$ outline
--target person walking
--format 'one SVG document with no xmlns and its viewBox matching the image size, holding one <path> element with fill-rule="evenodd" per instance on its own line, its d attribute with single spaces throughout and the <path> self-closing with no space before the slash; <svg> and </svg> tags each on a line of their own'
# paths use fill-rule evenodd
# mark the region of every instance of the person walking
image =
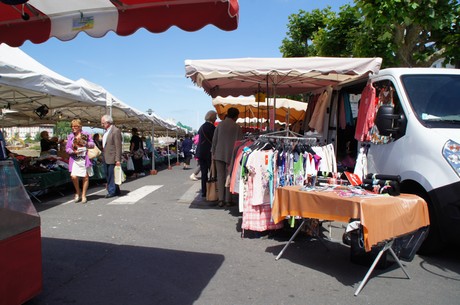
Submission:
<svg viewBox="0 0 460 305">
<path fill-rule="evenodd" d="M 197 149 L 199 141 L 199 134 L 197 133 L 192 139 L 193 142 L 195 159 L 197 162 L 197 167 L 194 172 L 190 175 L 190 179 L 194 181 L 198 181 L 199 180 L 197 176 L 198 176 L 201 170 L 200 167 L 199 163 L 199 159 L 197 156 Z"/>
<path fill-rule="evenodd" d="M 232 161 L 232 157 L 235 141 L 239 140 L 243 138 L 243 133 L 241 127 L 236 122 L 239 115 L 239 109 L 232 107 L 228 109 L 226 117 L 222 122 L 220 122 L 215 131 L 212 141 L 212 157 L 216 164 L 217 178 L 217 184 L 219 201 L 218 204 L 221 208 L 225 205 L 230 206 L 232 205 L 230 191 L 225 186 L 226 179 L 231 170 L 229 167 Z"/>
<path fill-rule="evenodd" d="M 114 175 L 114 168 L 121 165 L 122 145 L 122 137 L 121 132 L 113 123 L 113 118 L 109 115 L 104 115 L 101 119 L 101 123 L 104 129 L 106 130 L 103 136 L 103 156 L 106 175 L 107 185 L 107 190 L 108 192 L 105 198 L 110 198 L 115 196 L 119 196 L 121 193 L 119 186 L 115 184 Z"/>
<path fill-rule="evenodd" d="M 198 131 L 199 141 L 196 150 L 196 156 L 199 160 L 200 169 L 201 173 L 201 191 L 202 197 L 206 197 L 206 187 L 208 180 L 208 174 L 210 169 L 212 158 L 211 149 L 213 136 L 216 128 L 214 124 L 217 118 L 217 114 L 216 111 L 211 110 L 206 113 L 205 117 L 205 121 L 200 127 Z"/>
<path fill-rule="evenodd" d="M 143 143 L 141 139 L 138 134 L 138 129 L 136 128 L 132 128 L 132 136 L 130 142 L 130 150 L 131 156 L 134 166 L 134 177 L 136 178 L 142 174 L 144 173 L 143 168 L 143 164 L 144 150 Z"/>
<path fill-rule="evenodd" d="M 190 137 L 190 135 L 186 134 L 181 146 L 181 152 L 183 153 L 184 157 L 184 165 L 183 169 L 186 170 L 190 169 L 190 161 L 192 157 L 192 149 L 193 143 Z"/>
<path fill-rule="evenodd" d="M 94 144 L 93 140 L 89 133 L 82 131 L 82 124 L 80 119 L 75 119 L 71 121 L 72 134 L 71 132 L 67 138 L 66 151 L 69 156 L 69 170 L 76 193 L 74 198 L 74 202 L 79 202 L 86 203 L 87 199 L 86 195 L 89 184 L 89 177 L 93 175 L 92 163 L 88 156 L 87 152 L 88 148 L 93 148 Z M 83 178 L 82 188 L 80 189 L 79 177 Z"/>
</svg>

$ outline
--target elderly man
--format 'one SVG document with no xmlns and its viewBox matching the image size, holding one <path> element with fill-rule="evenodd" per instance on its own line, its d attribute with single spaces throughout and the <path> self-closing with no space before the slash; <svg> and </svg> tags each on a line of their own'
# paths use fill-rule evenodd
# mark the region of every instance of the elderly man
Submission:
<svg viewBox="0 0 460 305">
<path fill-rule="evenodd" d="M 104 198 L 110 198 L 121 194 L 119 186 L 115 184 L 114 177 L 114 170 L 115 166 L 120 166 L 121 162 L 122 148 L 122 137 L 120 129 L 113 125 L 113 118 L 109 115 L 104 115 L 101 119 L 101 123 L 104 129 L 106 130 L 103 136 L 102 142 L 103 144 L 103 156 L 105 167 L 106 176 L 107 184 L 107 189 L 108 193 Z"/>
<path fill-rule="evenodd" d="M 218 194 L 219 200 L 218 204 L 221 208 L 225 205 L 230 206 L 232 205 L 229 188 L 225 188 L 225 184 L 226 178 L 230 171 L 229 167 L 232 162 L 232 157 L 234 145 L 237 140 L 241 140 L 243 137 L 242 129 L 236 122 L 240 113 L 237 108 L 232 107 L 227 110 L 226 118 L 221 122 L 219 124 L 215 130 L 212 141 L 212 156 L 216 165 L 218 189 Z"/>
</svg>

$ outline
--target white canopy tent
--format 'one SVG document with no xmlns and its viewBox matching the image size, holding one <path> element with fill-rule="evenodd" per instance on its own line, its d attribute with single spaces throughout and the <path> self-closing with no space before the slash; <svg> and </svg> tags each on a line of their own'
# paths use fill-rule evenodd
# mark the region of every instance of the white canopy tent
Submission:
<svg viewBox="0 0 460 305">
<path fill-rule="evenodd" d="M 375 73 L 381 68 L 382 58 L 345 58 L 323 57 L 308 57 L 304 58 L 245 58 L 205 60 L 185 60 L 186 76 L 192 79 L 195 84 L 203 88 L 205 92 L 214 98 L 218 96 L 249 96 L 260 92 L 264 92 L 273 97 L 297 94 L 309 92 L 328 86 L 333 86 L 366 76 L 370 73 Z"/>
<path fill-rule="evenodd" d="M 53 71 L 32 58 L 18 48 L 13 48 L 1 43 L 0 48 L 0 107 L 1 111 L 0 122 L 0 127 L 25 126 L 36 126 L 46 124 L 54 124 L 59 121 L 80 118 L 85 126 L 94 127 L 100 127 L 100 117 L 108 112 L 113 116 L 115 123 L 124 127 L 125 132 L 134 127 L 148 131 L 152 130 L 152 126 L 156 128 L 156 133 L 165 134 L 166 130 L 176 130 L 178 126 L 173 126 L 157 116 L 151 116 L 124 103 L 112 95 L 102 87 L 84 79 L 73 81 Z M 40 116 L 36 112 L 40 107 L 45 107 Z"/>
<path fill-rule="evenodd" d="M 79 117 L 86 118 L 95 115 L 94 106 L 105 107 L 105 98 L 100 91 L 85 87 L 47 68 L 17 48 L 12 48 L 1 43 L 0 48 L 0 108 L 9 111 L 2 111 L 0 126 L 6 127 L 11 126 L 25 126 L 55 123 L 59 118 L 68 117 Z M 42 106 L 41 114 L 48 110 L 46 114 L 40 117 L 36 111 Z"/>
<path fill-rule="evenodd" d="M 307 57 L 303 58 L 246 58 L 203 60 L 185 60 L 186 76 L 192 79 L 195 84 L 203 88 L 205 92 L 214 98 L 218 96 L 248 96 L 263 92 L 274 98 L 273 109 L 277 109 L 277 97 L 282 96 L 306 93 L 331 86 L 332 87 L 366 77 L 371 73 L 377 73 L 382 63 L 382 58 L 346 58 L 324 57 Z M 269 120 L 275 122 L 274 111 Z"/>
</svg>

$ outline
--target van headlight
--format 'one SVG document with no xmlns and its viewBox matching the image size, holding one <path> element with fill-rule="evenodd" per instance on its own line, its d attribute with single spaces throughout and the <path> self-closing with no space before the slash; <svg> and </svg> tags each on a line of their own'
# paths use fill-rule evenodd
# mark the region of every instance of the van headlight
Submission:
<svg viewBox="0 0 460 305">
<path fill-rule="evenodd" d="M 447 141 L 443 148 L 443 155 L 444 157 L 457 174 L 460 178 L 460 144 L 455 142 L 451 140 Z"/>
</svg>

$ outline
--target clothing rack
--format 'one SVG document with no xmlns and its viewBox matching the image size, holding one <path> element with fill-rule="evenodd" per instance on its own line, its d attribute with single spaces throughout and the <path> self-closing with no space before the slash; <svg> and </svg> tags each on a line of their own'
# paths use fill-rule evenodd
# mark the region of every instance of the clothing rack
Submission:
<svg viewBox="0 0 460 305">
<path fill-rule="evenodd" d="M 302 141 L 306 144 L 312 146 L 313 146 L 318 143 L 318 139 L 316 138 L 306 138 L 301 135 L 291 131 L 288 131 L 288 134 L 292 134 L 290 135 L 292 136 L 286 135 L 287 136 L 277 135 L 286 131 L 282 131 L 280 132 L 276 132 L 267 134 L 263 134 L 258 137 L 261 138 L 280 139 L 293 140 Z"/>
</svg>

